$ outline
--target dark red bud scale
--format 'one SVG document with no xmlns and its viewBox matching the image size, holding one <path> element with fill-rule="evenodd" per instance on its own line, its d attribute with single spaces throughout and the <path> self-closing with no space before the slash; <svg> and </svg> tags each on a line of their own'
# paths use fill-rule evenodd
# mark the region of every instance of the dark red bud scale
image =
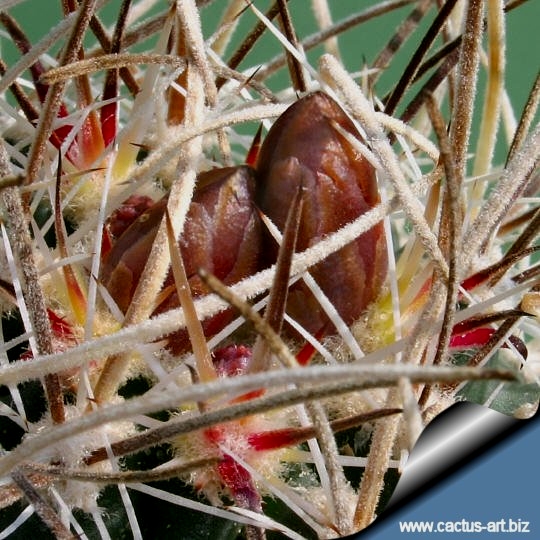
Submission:
<svg viewBox="0 0 540 540">
<path fill-rule="evenodd" d="M 351 120 L 334 100 L 322 92 L 316 92 L 299 100 L 283 113 L 273 125 L 262 145 L 257 162 L 257 205 L 283 231 L 289 205 L 300 184 L 304 187 L 303 210 L 297 242 L 297 251 L 302 251 L 351 222 L 380 202 L 374 168 L 334 126 L 338 125 L 360 141 L 361 137 Z M 387 256 L 383 224 L 379 223 L 356 240 L 309 270 L 312 275 L 347 324 L 354 322 L 378 295 L 387 273 Z M 329 321 L 306 286 L 299 282 L 291 288 L 286 311 L 311 332 L 319 332 Z M 275 241 L 267 239 L 268 251 L 276 252 Z"/>
<path fill-rule="evenodd" d="M 259 270 L 261 246 L 261 223 L 253 203 L 255 186 L 254 173 L 250 167 L 243 166 L 211 170 L 200 174 L 197 181 L 197 187 L 187 215 L 183 234 L 180 241 L 180 247 L 193 297 L 199 297 L 209 292 L 198 276 L 197 271 L 201 266 L 215 275 L 227 285 L 231 285 Z M 143 213 L 124 232 L 117 240 L 104 262 L 101 275 L 102 281 L 120 308 L 125 312 L 128 308 L 148 257 L 167 204 L 166 196 Z M 171 271 L 165 281 L 155 315 L 180 306 L 175 289 Z M 233 313 L 229 310 L 204 321 L 203 326 L 206 336 L 214 335 L 233 318 Z M 180 331 L 168 342 L 175 355 L 184 352 L 190 347 L 186 331 Z"/>
<path fill-rule="evenodd" d="M 131 224 L 143 213 L 154 205 L 154 201 L 148 196 L 135 194 L 131 196 L 116 209 L 107 220 L 107 228 L 113 239 L 120 237 Z"/>
<path fill-rule="evenodd" d="M 166 198 L 163 198 L 141 214 L 119 237 L 105 256 L 101 270 L 101 280 L 121 310 L 125 313 L 129 306 L 149 254 L 166 206 Z"/>
<path fill-rule="evenodd" d="M 217 465 L 218 472 L 224 484 L 229 490 L 237 504 L 242 508 L 246 508 L 252 511 L 262 513 L 262 499 L 250 473 L 241 465 L 229 455 L 225 454 Z"/>
</svg>

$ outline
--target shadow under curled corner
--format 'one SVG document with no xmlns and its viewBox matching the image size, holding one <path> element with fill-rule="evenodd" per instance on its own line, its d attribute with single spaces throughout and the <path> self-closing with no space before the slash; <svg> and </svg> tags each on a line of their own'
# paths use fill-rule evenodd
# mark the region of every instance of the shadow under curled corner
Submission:
<svg viewBox="0 0 540 540">
<path fill-rule="evenodd" d="M 486 407 L 465 401 L 456 403 L 440 414 L 426 427 L 412 451 L 396 487 L 385 509 L 372 525 L 361 532 L 347 538 L 371 539 L 403 537 L 414 538 L 427 538 L 432 535 L 426 533 L 400 534 L 397 521 L 413 501 L 417 501 L 434 496 L 434 487 L 445 486 L 442 480 L 459 471 L 463 471 L 481 456 L 486 459 L 495 452 L 499 451 L 503 442 L 507 443 L 528 432 L 540 433 L 540 415 L 538 411 L 531 419 L 519 420 Z M 498 492 L 485 493 L 484 496 L 516 498 L 524 493 L 513 494 L 510 486 L 501 485 Z M 454 519 L 457 515 L 441 501 L 440 510 L 436 519 Z M 460 502 L 465 504 L 467 486 L 461 486 L 458 494 L 463 495 L 462 501 L 457 500 L 453 510 L 459 513 Z M 512 453 L 509 463 L 504 463 L 510 470 L 515 469 L 516 461 L 523 457 Z M 454 538 L 471 537 L 480 538 L 484 535 L 450 534 Z M 536 437 L 535 449 L 530 450 L 536 454 L 540 453 L 540 437 Z M 390 535 L 386 532 L 379 536 L 380 532 L 386 531 L 391 520 L 396 520 Z M 530 472 L 540 481 L 540 467 Z M 538 484 L 533 482 L 534 499 L 537 500 Z M 476 504 L 466 506 L 473 517 Z M 506 517 L 493 514 L 489 519 L 497 519 Z M 490 474 L 497 475 L 500 469 L 490 470 Z M 421 515 L 418 519 L 430 519 L 430 517 Z M 532 534 L 527 537 L 540 538 Z M 522 462 L 521 473 L 525 464 Z M 506 534 L 507 538 L 514 536 Z"/>
</svg>

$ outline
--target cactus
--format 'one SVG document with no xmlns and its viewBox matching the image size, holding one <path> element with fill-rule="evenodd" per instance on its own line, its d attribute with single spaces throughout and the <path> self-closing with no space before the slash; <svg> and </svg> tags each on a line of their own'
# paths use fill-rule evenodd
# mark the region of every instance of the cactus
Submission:
<svg viewBox="0 0 540 540">
<path fill-rule="evenodd" d="M 506 27 L 532 4 L 450 0 L 437 10 L 433 2 L 392 0 L 348 13 L 337 1 L 313 0 L 311 34 L 304 5 L 298 2 L 216 2 L 184 0 L 148 8 L 150 3 L 126 0 L 109 11 L 93 0 L 59 2 L 63 17 L 32 39 L 17 5 L 0 12 L 9 61 L 1 66 L 0 284 L 2 316 L 0 439 L 0 527 L 3 537 L 114 538 L 196 538 L 334 538 L 364 529 L 382 511 L 399 477 L 400 468 L 427 422 L 451 404 L 464 398 L 524 419 L 538 406 L 538 148 L 538 80 L 532 70 L 524 107 L 504 78 L 514 61 Z M 370 27 L 377 28 L 372 44 L 365 36 Z"/>
</svg>

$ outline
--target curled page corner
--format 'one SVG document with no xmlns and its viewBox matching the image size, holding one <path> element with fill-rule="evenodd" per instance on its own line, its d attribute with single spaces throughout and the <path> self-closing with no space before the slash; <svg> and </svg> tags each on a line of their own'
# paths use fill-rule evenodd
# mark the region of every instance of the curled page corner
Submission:
<svg viewBox="0 0 540 540">
<path fill-rule="evenodd" d="M 375 532 L 379 525 L 416 498 L 435 486 L 445 478 L 468 464 L 478 457 L 490 450 L 517 431 L 533 422 L 540 422 L 540 414 L 538 410 L 533 417 L 526 419 L 519 419 L 471 402 L 463 401 L 454 404 L 440 414 L 431 422 L 425 428 L 411 452 L 400 478 L 390 499 L 383 511 L 369 527 L 357 534 L 353 538 L 369 538 L 370 532 Z"/>
</svg>

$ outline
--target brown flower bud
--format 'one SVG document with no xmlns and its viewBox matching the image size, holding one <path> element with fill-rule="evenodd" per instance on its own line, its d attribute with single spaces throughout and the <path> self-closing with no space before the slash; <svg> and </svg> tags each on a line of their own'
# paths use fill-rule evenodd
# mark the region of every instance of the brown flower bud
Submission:
<svg viewBox="0 0 540 540">
<path fill-rule="evenodd" d="M 280 116 L 270 130 L 262 146 L 258 159 L 257 203 L 263 212 L 282 230 L 290 203 L 300 184 L 304 187 L 304 203 L 297 244 L 297 251 L 302 251 L 344 226 L 375 206 L 379 201 L 374 167 L 359 154 L 338 130 L 336 124 L 360 140 L 360 135 L 350 119 L 333 99 L 320 91 L 299 100 Z M 354 241 L 310 269 L 312 275 L 347 324 L 351 324 L 378 295 L 387 273 L 387 257 L 383 224 L 379 223 Z M 299 281 L 290 288 L 286 311 L 313 333 L 320 331 L 329 321 L 305 285 Z M 275 242 L 270 241 L 271 247 L 266 250 L 275 254 Z"/>
<path fill-rule="evenodd" d="M 228 286 L 258 271 L 261 248 L 261 224 L 253 202 L 255 186 L 253 170 L 246 166 L 210 170 L 199 175 L 196 189 L 187 215 L 183 233 L 179 243 L 193 297 L 203 296 L 209 292 L 198 276 L 196 271 L 202 267 L 215 275 Z M 166 207 L 167 199 L 163 198 L 138 218 L 118 239 L 104 262 L 101 278 L 113 298 L 124 312 L 128 308 L 140 278 Z M 154 314 L 162 313 L 179 306 L 172 273 L 168 273 Z M 202 322 L 207 338 L 220 331 L 234 316 L 230 309 Z M 169 347 L 177 355 L 189 349 L 189 340 L 186 331 L 179 331 L 169 338 Z"/>
</svg>

